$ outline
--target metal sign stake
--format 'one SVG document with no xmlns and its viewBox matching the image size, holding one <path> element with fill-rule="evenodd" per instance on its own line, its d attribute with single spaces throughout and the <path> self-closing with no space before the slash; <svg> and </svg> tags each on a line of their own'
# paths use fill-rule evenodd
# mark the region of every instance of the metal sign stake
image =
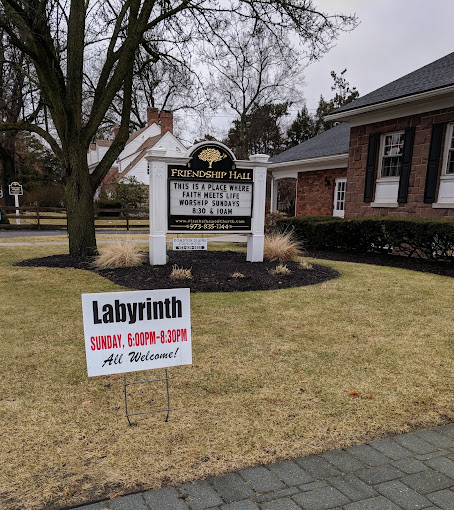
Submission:
<svg viewBox="0 0 454 510">
<path fill-rule="evenodd" d="M 165 377 L 147 380 L 143 380 L 137 381 L 127 382 L 126 378 L 126 374 L 124 374 L 124 380 L 123 378 L 124 388 L 124 392 L 125 414 L 127 419 L 130 426 L 134 425 L 131 421 L 129 417 L 132 416 L 151 414 L 159 412 L 167 412 L 165 422 L 168 422 L 170 410 L 169 382 L 168 375 L 168 371 L 165 367 Z M 138 384 L 159 382 L 157 381 L 165 381 L 166 387 L 167 408 L 163 409 L 132 413 L 128 412 L 127 386 Z"/>
</svg>

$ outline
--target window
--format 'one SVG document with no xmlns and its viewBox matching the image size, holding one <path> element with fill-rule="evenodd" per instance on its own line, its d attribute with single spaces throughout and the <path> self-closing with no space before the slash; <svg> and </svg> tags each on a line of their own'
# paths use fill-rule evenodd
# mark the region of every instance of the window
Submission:
<svg viewBox="0 0 454 510">
<path fill-rule="evenodd" d="M 436 203 L 432 202 L 432 207 L 437 207 L 454 208 L 454 122 L 447 125 L 445 137 L 443 160 L 441 174 L 439 180 L 438 199 Z M 438 172 L 439 160 L 435 160 L 434 169 L 431 176 L 432 181 L 433 193 L 435 193 Z M 440 129 L 439 144 L 439 156 L 441 151 L 441 131 Z"/>
<path fill-rule="evenodd" d="M 380 161 L 379 178 L 399 177 L 401 173 L 404 140 L 405 136 L 403 131 L 397 133 L 383 134 L 381 141 L 381 156 Z"/>
<path fill-rule="evenodd" d="M 454 176 L 454 128 L 453 130 L 454 124 L 448 124 L 446 133 L 445 152 L 443 167 L 443 175 Z"/>
</svg>

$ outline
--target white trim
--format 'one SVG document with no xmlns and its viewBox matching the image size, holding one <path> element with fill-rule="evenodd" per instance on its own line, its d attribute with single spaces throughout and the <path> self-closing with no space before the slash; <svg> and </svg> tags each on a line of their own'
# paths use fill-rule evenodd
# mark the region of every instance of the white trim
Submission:
<svg viewBox="0 0 454 510">
<path fill-rule="evenodd" d="M 454 85 L 403 97 L 338 113 L 334 113 L 327 116 L 325 120 L 336 121 L 348 121 L 351 127 L 392 119 L 449 107 L 454 105 Z"/>
<path fill-rule="evenodd" d="M 372 202 L 370 205 L 371 207 L 376 208 L 396 208 L 398 207 L 398 203 L 396 202 L 383 203 L 379 202 Z"/>
<path fill-rule="evenodd" d="M 339 217 L 344 218 L 345 212 L 345 206 L 346 190 L 347 180 L 346 176 L 341 178 L 335 178 L 334 190 L 333 205 L 333 217 Z M 343 200 L 340 201 L 343 203 L 343 209 L 338 209 L 337 206 L 338 201 L 337 198 L 338 189 L 338 185 L 344 183 L 345 183 L 345 186 L 343 192 Z"/>
<path fill-rule="evenodd" d="M 290 177 L 297 178 L 298 173 L 302 172 L 319 171 L 341 168 L 347 168 L 348 162 L 348 153 L 315 158 L 298 160 L 287 162 L 270 164 L 268 168 L 272 171 L 272 174 L 275 179 L 288 178 Z"/>
<path fill-rule="evenodd" d="M 437 202 L 439 203 L 432 203 L 432 208 L 437 209 L 453 209 L 454 207 L 454 203 L 443 203 Z"/>
</svg>

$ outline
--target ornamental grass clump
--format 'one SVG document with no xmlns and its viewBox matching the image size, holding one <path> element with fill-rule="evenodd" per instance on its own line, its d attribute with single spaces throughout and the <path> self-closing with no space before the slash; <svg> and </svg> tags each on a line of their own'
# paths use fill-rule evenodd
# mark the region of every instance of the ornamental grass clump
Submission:
<svg viewBox="0 0 454 510">
<path fill-rule="evenodd" d="M 95 259 L 93 264 L 96 269 L 112 269 L 126 267 L 132 267 L 141 265 L 145 259 L 145 253 L 139 251 L 139 248 L 137 244 L 133 242 L 123 242 L 119 241 L 103 247 L 100 253 Z"/>
<path fill-rule="evenodd" d="M 287 275 L 291 274 L 291 270 L 286 266 L 288 265 L 279 264 L 273 269 L 268 272 L 273 275 Z"/>
<path fill-rule="evenodd" d="M 300 269 L 311 270 L 313 269 L 313 265 L 306 260 L 305 259 L 301 259 L 299 265 L 299 267 Z"/>
<path fill-rule="evenodd" d="M 189 269 L 180 268 L 176 265 L 174 265 L 171 272 L 170 277 L 172 279 L 178 280 L 191 279 L 192 277 L 191 268 Z"/>
<path fill-rule="evenodd" d="M 302 248 L 301 243 L 294 238 L 292 232 L 279 233 L 271 233 L 265 236 L 264 245 L 264 259 L 270 261 L 276 261 L 285 262 L 297 260 L 302 254 Z"/>
</svg>

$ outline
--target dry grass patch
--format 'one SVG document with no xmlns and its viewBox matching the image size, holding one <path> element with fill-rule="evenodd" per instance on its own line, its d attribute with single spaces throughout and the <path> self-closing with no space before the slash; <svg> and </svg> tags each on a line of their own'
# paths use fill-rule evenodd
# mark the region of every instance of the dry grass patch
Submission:
<svg viewBox="0 0 454 510">
<path fill-rule="evenodd" d="M 243 273 L 239 272 L 235 272 L 230 275 L 233 278 L 245 278 L 245 275 Z"/>
<path fill-rule="evenodd" d="M 291 274 L 292 271 L 286 266 L 288 265 L 279 264 L 273 269 L 269 271 L 270 274 L 275 275 L 287 275 Z"/>
<path fill-rule="evenodd" d="M 121 291 L 121 287 L 91 272 L 81 270 L 17 267 L 11 264 L 21 259 L 55 254 L 60 247 L 0 248 L 0 292 L 7 298 L 0 300 L 0 359 L 0 404 L 2 409 L 0 463 L 0 501 L 4 510 L 62 508 L 123 493 L 181 483 L 252 466 L 348 446 L 424 426 L 430 426 L 454 419 L 452 310 L 454 306 L 451 278 L 390 268 L 340 262 L 322 262 L 341 272 L 340 278 L 313 286 L 266 292 L 192 294 L 191 299 L 193 365 L 169 369 L 171 413 L 167 424 L 162 413 L 137 418 L 137 427 L 129 427 L 124 414 L 122 375 L 87 378 L 80 297 L 82 293 Z M 135 412 L 161 405 L 161 387 L 132 387 Z M 161 373 L 149 372 L 136 375 L 144 378 Z"/>
<path fill-rule="evenodd" d="M 170 274 L 170 278 L 175 280 L 179 280 L 192 279 L 192 268 L 187 269 L 178 267 L 177 265 L 174 265 Z"/>
<path fill-rule="evenodd" d="M 300 261 L 299 266 L 300 269 L 311 270 L 313 269 L 313 265 L 305 259 L 303 257 Z"/>
<path fill-rule="evenodd" d="M 101 249 L 100 253 L 96 258 L 93 264 L 97 269 L 111 269 L 125 267 L 132 267 L 137 266 L 143 263 L 145 259 L 145 254 L 139 250 L 138 246 L 135 242 L 117 241 L 111 244 L 108 244 Z"/>
<path fill-rule="evenodd" d="M 273 233 L 265 235 L 264 246 L 264 259 L 270 261 L 275 261 L 277 260 L 282 262 L 293 261 L 302 255 L 302 248 L 300 242 L 294 239 L 292 232 L 287 232 L 285 233 Z"/>
</svg>

